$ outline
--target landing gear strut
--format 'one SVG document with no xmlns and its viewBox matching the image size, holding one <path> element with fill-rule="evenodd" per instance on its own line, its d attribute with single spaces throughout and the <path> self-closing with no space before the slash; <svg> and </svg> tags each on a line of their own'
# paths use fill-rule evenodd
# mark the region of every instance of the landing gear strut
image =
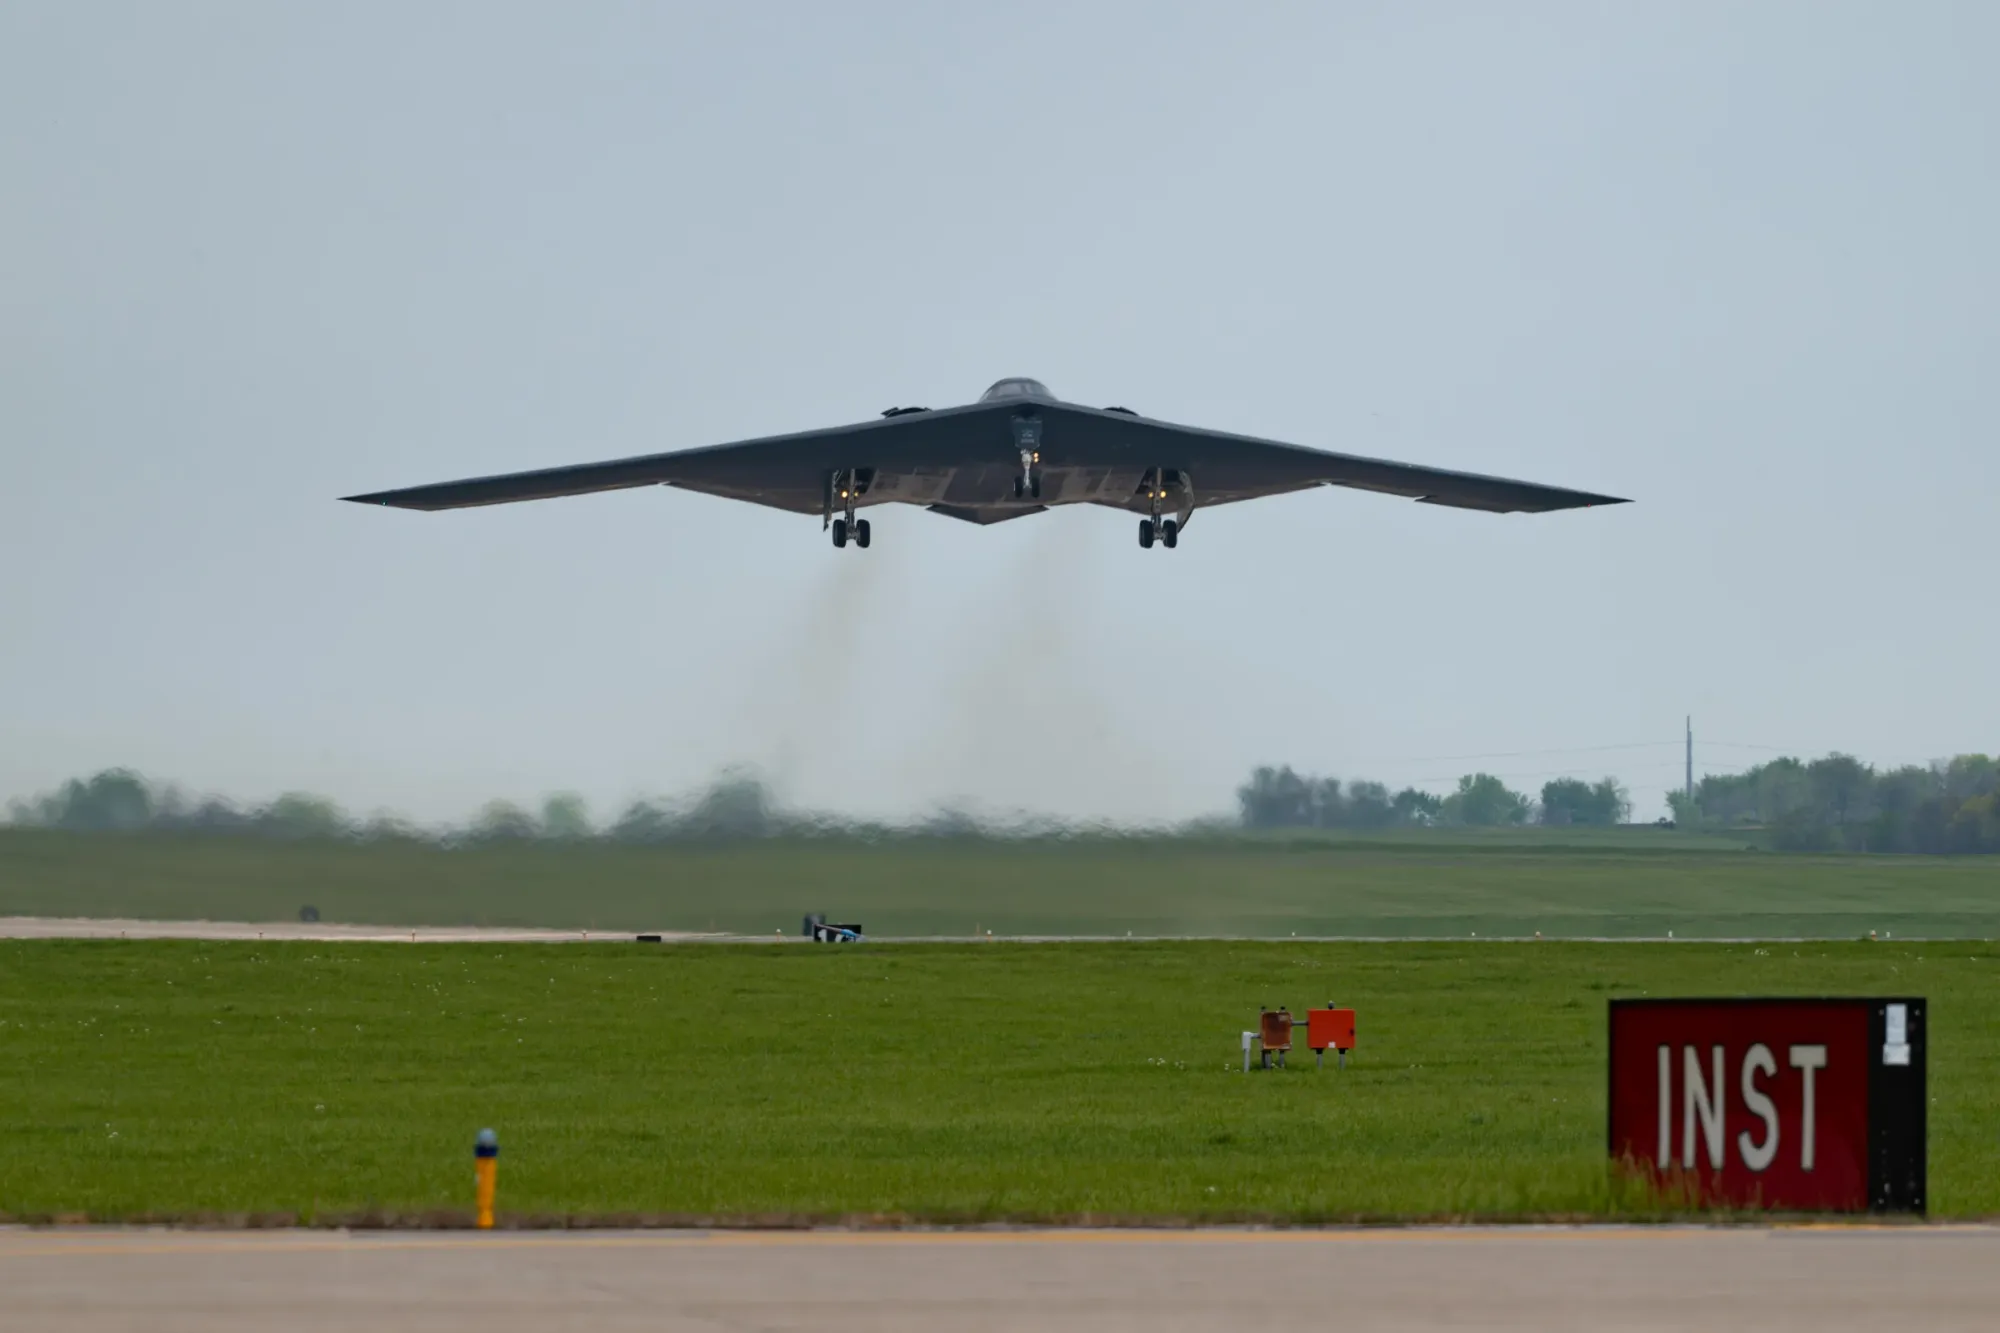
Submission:
<svg viewBox="0 0 2000 1333">
<path fill-rule="evenodd" d="M 1042 425 L 1039 418 L 1031 413 L 1015 416 L 1012 424 L 1014 440 L 1018 452 L 1021 469 L 1014 482 L 1013 491 L 1015 499 L 1040 499 L 1042 492 L 1039 447 Z"/>
<path fill-rule="evenodd" d="M 863 483 L 854 470 L 842 470 L 830 474 L 826 496 L 826 526 L 830 527 L 833 546 L 843 549 L 851 539 L 856 547 L 866 549 L 870 544 L 871 526 L 868 520 L 855 518 L 856 503 Z M 837 501 L 843 509 L 842 517 L 834 518 L 832 513 Z"/>
<path fill-rule="evenodd" d="M 1038 465 L 1039 455 L 1033 451 L 1023 449 L 1020 454 L 1021 474 L 1015 478 L 1013 490 L 1016 499 L 1030 498 L 1039 500 L 1042 493 L 1042 479 Z"/>
<path fill-rule="evenodd" d="M 1149 549 L 1157 542 L 1171 550 L 1178 545 L 1179 532 L 1192 508 L 1192 487 L 1184 477 L 1177 477 L 1181 490 L 1182 507 L 1178 517 L 1162 517 L 1162 512 L 1168 493 L 1166 476 L 1161 469 L 1151 469 L 1142 482 L 1150 509 L 1150 516 L 1141 520 L 1139 526 L 1139 542 L 1142 548 Z"/>
</svg>

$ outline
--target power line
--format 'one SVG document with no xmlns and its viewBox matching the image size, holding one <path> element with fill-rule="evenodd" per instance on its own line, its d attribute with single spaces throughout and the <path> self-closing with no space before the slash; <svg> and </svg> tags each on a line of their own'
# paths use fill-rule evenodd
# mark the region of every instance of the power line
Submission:
<svg viewBox="0 0 2000 1333">
<path fill-rule="evenodd" d="M 1666 742 L 1645 742 L 1592 746 L 1568 747 L 1473 754 L 1367 759 L 1350 761 L 1358 765 L 1391 766 L 1401 764 L 1457 762 L 1488 759 L 1610 752 L 1616 751 L 1680 746 L 1680 741 Z"/>
</svg>

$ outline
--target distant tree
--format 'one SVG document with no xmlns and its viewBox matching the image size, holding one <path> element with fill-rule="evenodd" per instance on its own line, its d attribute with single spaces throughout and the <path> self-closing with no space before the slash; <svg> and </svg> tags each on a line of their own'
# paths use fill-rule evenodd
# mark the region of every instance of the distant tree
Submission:
<svg viewBox="0 0 2000 1333">
<path fill-rule="evenodd" d="M 1446 822 L 1477 827 L 1516 825 L 1526 822 L 1529 812 L 1529 801 L 1525 796 L 1507 788 L 1499 778 L 1482 772 L 1460 777 L 1457 790 L 1443 800 L 1442 815 Z"/>
<path fill-rule="evenodd" d="M 1540 819 L 1543 824 L 1608 826 L 1623 822 L 1630 812 L 1630 802 L 1627 793 L 1614 778 L 1608 776 L 1594 785 L 1573 778 L 1558 779 L 1545 784 L 1541 792 Z"/>
<path fill-rule="evenodd" d="M 1955 805 L 2000 790 L 2000 762 L 1983 754 L 1961 754 L 1942 766 L 1940 777 L 1943 798 Z"/>
<path fill-rule="evenodd" d="M 1262 766 L 1237 791 L 1241 826 L 1250 829 L 1311 828 L 1370 830 L 1429 823 L 1438 819 L 1443 798 L 1411 788 L 1392 795 L 1383 783 L 1365 780 L 1343 781 L 1335 778 L 1303 776 L 1289 767 Z"/>
<path fill-rule="evenodd" d="M 1965 802 L 1952 817 L 1947 829 L 1947 843 L 1950 851 L 1962 854 L 2000 851 L 2000 793 L 1990 792 Z"/>
<path fill-rule="evenodd" d="M 107 769 L 86 780 L 70 780 L 56 793 L 38 801 L 35 822 L 53 827 L 81 831 L 130 831 L 147 828 L 153 817 L 152 797 L 144 780 L 130 769 Z"/>
<path fill-rule="evenodd" d="M 1775 824 L 1800 815 L 1811 807 L 1813 800 L 1812 786 L 1804 764 L 1793 758 L 1781 758 L 1756 769 L 1754 814 L 1762 823 Z"/>
<path fill-rule="evenodd" d="M 1412 788 L 1405 788 L 1397 793 L 1392 803 L 1396 823 L 1403 825 L 1419 825 L 1433 823 L 1442 817 L 1443 799 L 1435 794 Z"/>
<path fill-rule="evenodd" d="M 634 843 L 653 843 L 665 841 L 676 835 L 677 827 L 674 813 L 655 802 L 638 800 L 630 804 L 613 823 L 607 834 L 615 841 Z"/>
<path fill-rule="evenodd" d="M 1244 826 L 1251 829 L 1267 829 L 1310 826 L 1313 822 L 1313 785 L 1294 772 L 1291 767 L 1273 768 L 1267 766 L 1255 769 L 1249 783 L 1237 790 Z"/>
<path fill-rule="evenodd" d="M 1871 796 L 1874 777 L 1872 769 L 1849 755 L 1835 753 L 1807 764 L 1806 773 L 1812 804 L 1816 811 L 1834 825 L 1841 826 L 1868 818 L 1873 813 Z"/>
<path fill-rule="evenodd" d="M 203 800 L 175 822 L 174 827 L 190 831 L 205 833 L 232 833 L 249 831 L 254 825 L 254 817 L 240 809 L 230 802 L 217 797 L 211 797 Z"/>
<path fill-rule="evenodd" d="M 471 832 L 473 838 L 480 841 L 511 841 L 526 840 L 535 837 L 537 830 L 534 820 L 518 806 L 503 800 L 495 800 L 486 804 L 475 819 Z"/>
<path fill-rule="evenodd" d="M 1349 826 L 1362 829 L 1381 829 L 1397 822 L 1397 812 L 1388 789 L 1382 783 L 1369 781 L 1354 781 L 1348 786 L 1345 810 Z"/>
<path fill-rule="evenodd" d="M 590 838 L 594 831 L 582 797 L 572 793 L 559 793 L 547 797 L 543 804 L 540 828 L 541 836 L 562 840 L 581 840 Z"/>
<path fill-rule="evenodd" d="M 337 838 L 349 832 L 348 821 L 337 805 L 325 798 L 305 793 L 284 793 L 251 819 L 258 830 L 282 837 L 306 839 Z"/>
<path fill-rule="evenodd" d="M 751 838 L 764 836 L 773 831 L 776 818 L 774 804 L 765 785 L 754 777 L 740 773 L 725 776 L 705 791 L 680 822 L 689 834 L 700 837 Z"/>
<path fill-rule="evenodd" d="M 392 812 L 380 811 L 370 816 L 357 832 L 362 840 L 372 842 L 390 842 L 394 841 L 413 842 L 426 840 L 426 834 L 422 829 Z"/>
</svg>

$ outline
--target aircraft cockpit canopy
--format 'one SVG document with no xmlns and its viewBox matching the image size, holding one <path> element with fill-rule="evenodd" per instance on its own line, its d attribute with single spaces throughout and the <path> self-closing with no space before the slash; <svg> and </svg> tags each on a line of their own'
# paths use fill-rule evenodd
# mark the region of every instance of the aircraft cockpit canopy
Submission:
<svg viewBox="0 0 2000 1333">
<path fill-rule="evenodd" d="M 995 383 L 981 395 L 981 403 L 1020 397 L 1032 397 L 1052 400 L 1054 396 L 1040 381 L 1031 378 L 1018 377 L 1003 379 Z"/>
</svg>

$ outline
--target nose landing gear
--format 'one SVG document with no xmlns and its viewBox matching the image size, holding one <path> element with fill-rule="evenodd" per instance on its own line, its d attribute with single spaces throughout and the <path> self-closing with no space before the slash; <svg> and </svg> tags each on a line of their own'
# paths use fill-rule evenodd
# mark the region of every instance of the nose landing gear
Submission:
<svg viewBox="0 0 2000 1333">
<path fill-rule="evenodd" d="M 1015 499 L 1040 499 L 1042 494 L 1042 477 L 1038 466 L 1040 454 L 1025 449 L 1020 452 L 1021 472 L 1014 480 L 1013 491 Z"/>
<path fill-rule="evenodd" d="M 1039 447 L 1042 428 L 1041 420 L 1031 411 L 1023 411 L 1012 420 L 1013 439 L 1018 452 L 1021 469 L 1013 483 L 1013 493 L 1016 500 L 1041 498 L 1042 482 Z"/>
</svg>

